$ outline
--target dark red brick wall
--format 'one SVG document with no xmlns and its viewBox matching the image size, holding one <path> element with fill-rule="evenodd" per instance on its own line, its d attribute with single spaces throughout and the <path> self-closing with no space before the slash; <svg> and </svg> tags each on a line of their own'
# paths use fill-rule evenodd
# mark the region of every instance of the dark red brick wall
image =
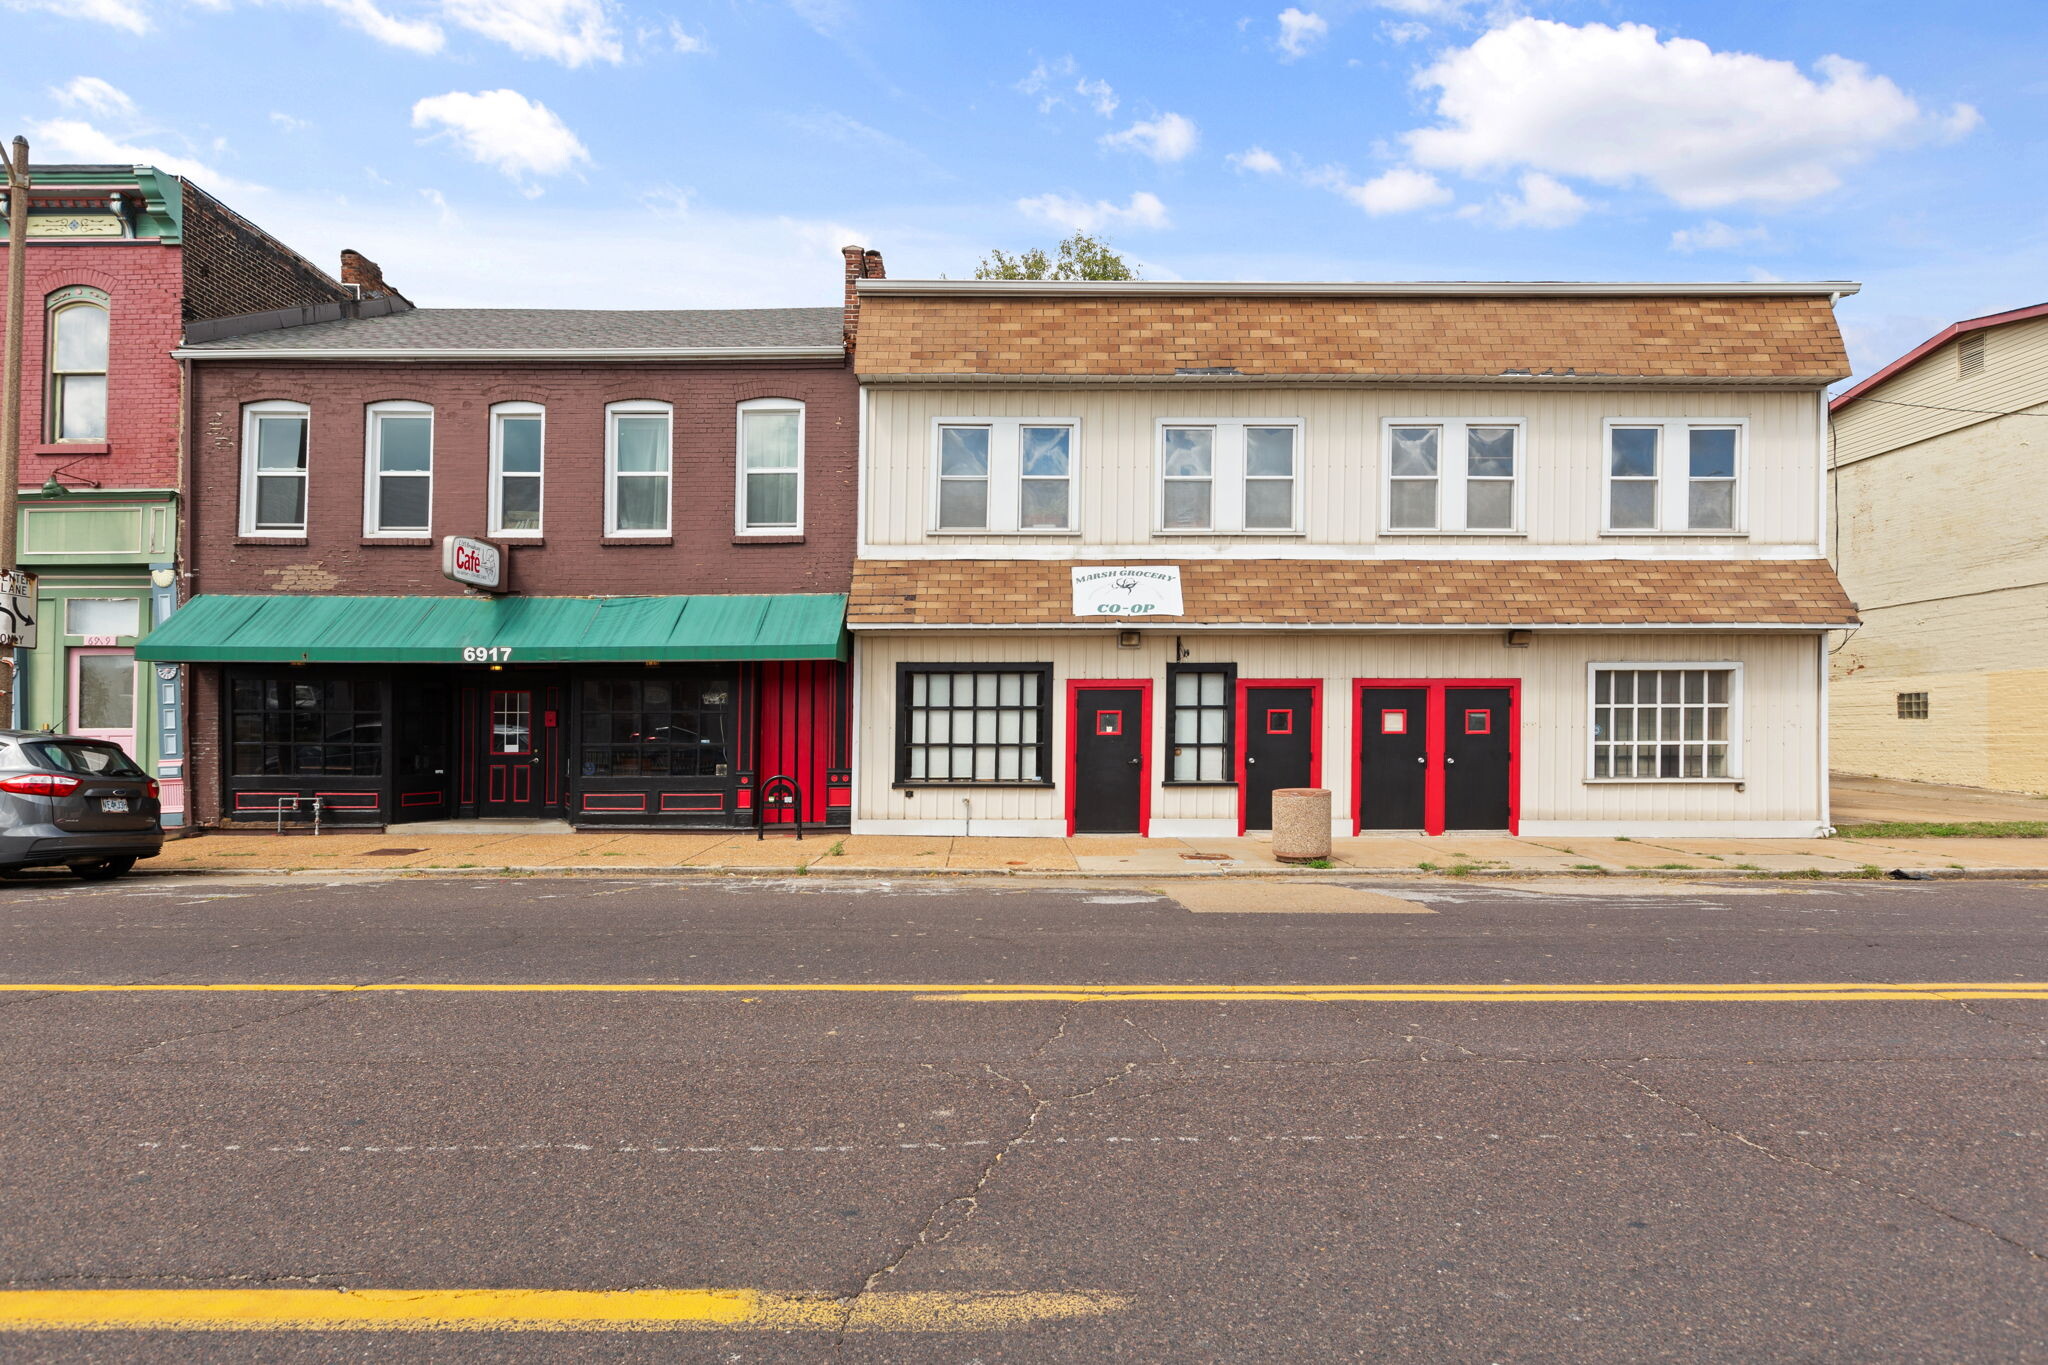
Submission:
<svg viewBox="0 0 2048 1365">
<path fill-rule="evenodd" d="M 83 461 L 67 473 L 94 479 L 109 488 L 176 488 L 181 384 L 178 363 L 169 357 L 181 338 L 181 269 L 178 249 L 146 241 L 90 244 L 36 240 L 28 250 L 26 319 L 24 329 L 20 484 L 30 489 L 41 485 L 51 469 L 74 459 Z M 48 438 L 45 427 L 47 322 L 46 301 L 50 293 L 74 285 L 93 286 L 109 295 L 109 419 L 107 453 L 83 454 L 78 447 L 60 447 L 43 454 Z M 0 243 L 0 265 L 9 249 Z"/>
<path fill-rule="evenodd" d="M 531 401 L 547 406 L 543 545 L 511 550 L 513 588 L 540 595 L 844 592 L 849 588 L 856 536 L 857 384 L 853 371 L 837 363 L 793 365 L 360 363 L 202 361 L 194 363 L 194 488 L 188 493 L 187 554 L 192 593 L 459 594 L 465 590 L 439 573 L 439 536 L 487 533 L 488 411 L 498 401 Z M 806 403 L 803 543 L 734 543 L 737 403 L 759 397 L 789 397 Z M 651 398 L 675 405 L 671 544 L 603 544 L 604 407 L 609 402 Z M 309 533 L 302 544 L 251 543 L 238 537 L 241 406 L 266 399 L 293 400 L 310 406 Z M 400 399 L 431 403 L 436 413 L 431 542 L 363 543 L 365 406 Z"/>
<path fill-rule="evenodd" d="M 310 304 L 351 300 L 356 296 L 324 271 L 187 180 L 182 180 L 185 269 L 183 316 L 186 320 L 216 319 Z"/>
</svg>

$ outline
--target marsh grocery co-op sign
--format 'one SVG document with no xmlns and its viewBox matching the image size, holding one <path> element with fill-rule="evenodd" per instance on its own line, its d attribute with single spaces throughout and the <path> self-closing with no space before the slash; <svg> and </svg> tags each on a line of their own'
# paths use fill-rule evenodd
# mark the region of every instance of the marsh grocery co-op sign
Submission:
<svg viewBox="0 0 2048 1365">
<path fill-rule="evenodd" d="M 1184 611 L 1179 566 L 1125 567 L 1091 566 L 1072 568 L 1072 609 L 1074 616 L 1134 618 L 1180 616 Z"/>
</svg>

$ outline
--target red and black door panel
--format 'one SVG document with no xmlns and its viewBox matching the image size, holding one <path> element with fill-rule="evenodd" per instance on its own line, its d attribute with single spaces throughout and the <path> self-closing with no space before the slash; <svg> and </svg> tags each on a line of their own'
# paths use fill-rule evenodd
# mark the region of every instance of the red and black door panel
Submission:
<svg viewBox="0 0 2048 1365">
<path fill-rule="evenodd" d="M 1312 687 L 1244 685 L 1244 713 L 1243 826 L 1248 830 L 1269 830 L 1272 826 L 1272 795 L 1275 790 L 1313 786 L 1314 744 L 1317 721 Z"/>
<path fill-rule="evenodd" d="M 1073 727 L 1072 828 L 1075 833 L 1142 833 L 1144 821 L 1145 764 L 1144 695 L 1141 688 L 1088 688 L 1074 689 L 1070 721 Z"/>
<path fill-rule="evenodd" d="M 1501 687 L 1452 687 L 1445 688 L 1444 799 L 1443 828 L 1450 830 L 1507 830 L 1512 822 L 1511 690 Z"/>
<path fill-rule="evenodd" d="M 1359 826 L 1369 830 L 1424 830 L 1427 826 L 1427 800 L 1430 774 L 1429 749 L 1431 718 L 1427 688 L 1375 688 L 1362 690 Z"/>
</svg>

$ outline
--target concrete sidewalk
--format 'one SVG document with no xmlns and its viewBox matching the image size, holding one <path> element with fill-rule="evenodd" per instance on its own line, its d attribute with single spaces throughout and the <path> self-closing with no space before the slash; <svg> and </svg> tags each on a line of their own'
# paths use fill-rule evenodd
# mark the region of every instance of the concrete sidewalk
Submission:
<svg viewBox="0 0 2048 1365">
<path fill-rule="evenodd" d="M 2048 875 L 2048 839 L 1655 839 L 1378 836 L 1336 839 L 1329 868 L 1306 869 L 1279 864 L 1264 837 L 1193 839 L 1086 836 L 1070 838 L 911 837 L 810 834 L 800 841 L 788 835 L 627 833 L 537 834 L 409 834 L 401 829 L 378 834 L 208 834 L 175 841 L 139 869 L 152 872 L 493 871 L 824 873 L 898 876 L 942 872 L 983 874 L 1190 875 L 1356 872 L 1453 875 L 1871 875 L 1901 868 L 1939 875 Z"/>
</svg>

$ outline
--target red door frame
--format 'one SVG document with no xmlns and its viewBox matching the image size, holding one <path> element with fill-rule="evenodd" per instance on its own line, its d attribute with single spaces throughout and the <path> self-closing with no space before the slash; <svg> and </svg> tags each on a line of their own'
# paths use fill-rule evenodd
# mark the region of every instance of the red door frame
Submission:
<svg viewBox="0 0 2048 1365">
<path fill-rule="evenodd" d="M 1353 724 L 1362 726 L 1366 692 L 1377 689 L 1420 689 L 1425 691 L 1425 724 L 1432 716 L 1437 723 L 1428 726 L 1424 833 L 1437 836 L 1445 833 L 1445 744 L 1448 722 L 1447 691 L 1452 688 L 1505 688 L 1509 694 L 1508 740 L 1509 746 L 1509 834 L 1519 833 L 1520 680 L 1447 678 L 1410 679 L 1364 678 L 1354 680 Z M 1351 812 L 1354 834 L 1362 833 L 1363 731 L 1353 735 Z"/>
<path fill-rule="evenodd" d="M 1323 679 L 1253 679 L 1239 678 L 1234 699 L 1234 766 L 1237 789 L 1237 831 L 1240 837 L 1246 833 L 1246 788 L 1247 693 L 1250 688 L 1304 688 L 1311 692 L 1311 716 L 1308 729 L 1310 750 L 1310 787 L 1320 787 L 1322 768 Z"/>
<path fill-rule="evenodd" d="M 1107 680 L 1070 680 L 1068 684 L 1066 722 L 1068 734 L 1065 803 L 1066 829 L 1070 837 L 1075 834 L 1075 796 L 1078 773 L 1079 709 L 1080 693 L 1092 690 L 1137 690 L 1141 693 L 1139 725 L 1140 784 L 1138 809 L 1139 837 L 1149 837 L 1150 813 L 1150 792 L 1152 784 L 1152 685 L 1149 679 Z"/>
</svg>

